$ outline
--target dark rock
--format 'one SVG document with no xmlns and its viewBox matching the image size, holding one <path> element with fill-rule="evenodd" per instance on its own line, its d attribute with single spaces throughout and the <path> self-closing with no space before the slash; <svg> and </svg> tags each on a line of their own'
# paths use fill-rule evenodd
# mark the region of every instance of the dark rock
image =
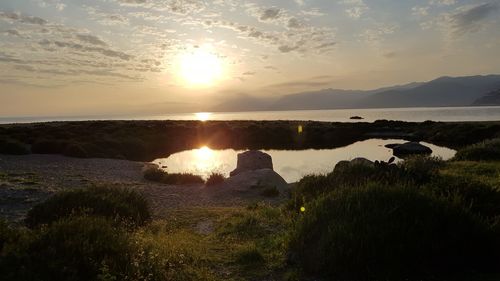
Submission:
<svg viewBox="0 0 500 281">
<path fill-rule="evenodd" d="M 237 163 L 237 168 L 230 173 L 231 177 L 243 172 L 264 169 L 268 169 L 273 170 L 272 160 L 271 156 L 267 154 L 260 151 L 252 150 L 238 154 Z"/>
<path fill-rule="evenodd" d="M 358 165 L 373 166 L 376 164 L 372 161 L 365 158 L 359 157 L 350 161 L 346 160 L 341 161 L 337 163 L 334 169 L 334 171 L 341 171 L 341 170 L 350 166 Z"/>
<path fill-rule="evenodd" d="M 394 149 L 393 150 L 393 154 L 396 156 L 405 156 L 417 154 L 431 154 L 432 150 L 428 147 L 421 144 L 417 142 L 406 142 L 408 143 L 400 144 L 394 144 L 386 145 L 386 147 Z"/>
<path fill-rule="evenodd" d="M 349 118 L 352 120 L 362 120 L 365 118 L 358 116 L 353 116 Z"/>
</svg>

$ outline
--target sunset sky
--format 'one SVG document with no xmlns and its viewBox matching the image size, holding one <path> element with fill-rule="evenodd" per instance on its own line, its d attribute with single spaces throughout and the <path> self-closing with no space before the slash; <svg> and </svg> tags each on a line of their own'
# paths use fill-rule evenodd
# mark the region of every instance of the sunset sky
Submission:
<svg viewBox="0 0 500 281">
<path fill-rule="evenodd" d="M 120 114 L 158 114 L 176 112 L 204 111 L 221 102 L 240 96 L 275 97 L 285 94 L 329 88 L 368 89 L 417 81 L 427 81 L 444 75 L 455 76 L 500 73 L 500 1 L 426 0 L 289 0 L 283 1 L 189 0 L 0 0 L 0 116 L 37 116 Z"/>
</svg>

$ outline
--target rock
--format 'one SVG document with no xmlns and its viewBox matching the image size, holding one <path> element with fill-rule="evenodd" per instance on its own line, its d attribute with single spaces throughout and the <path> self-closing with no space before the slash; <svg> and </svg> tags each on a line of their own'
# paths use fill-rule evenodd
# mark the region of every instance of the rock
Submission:
<svg viewBox="0 0 500 281">
<path fill-rule="evenodd" d="M 386 145 L 386 147 L 394 149 L 393 150 L 393 154 L 396 156 L 404 156 L 418 154 L 430 154 L 432 153 L 432 149 L 419 143 L 420 142 L 407 142 L 403 144 L 394 144 Z"/>
<path fill-rule="evenodd" d="M 240 191 L 253 191 L 251 190 L 259 191 L 262 189 L 270 187 L 276 187 L 280 192 L 280 194 L 284 194 L 281 192 L 288 189 L 288 183 L 277 173 L 271 169 L 260 169 L 256 170 L 251 170 L 243 171 L 226 179 L 224 185 L 229 187 L 233 190 Z"/>
<path fill-rule="evenodd" d="M 230 173 L 231 177 L 239 174 L 246 171 L 250 171 L 262 169 L 268 169 L 273 170 L 272 159 L 270 155 L 260 151 L 255 150 L 251 150 L 246 152 L 240 153 L 237 156 L 237 168 Z"/>
<path fill-rule="evenodd" d="M 365 118 L 358 116 L 353 116 L 349 118 L 352 120 L 362 120 Z"/>
<path fill-rule="evenodd" d="M 346 160 L 341 161 L 337 163 L 334 169 L 334 171 L 338 171 L 337 172 L 349 166 L 357 165 L 374 166 L 375 164 L 374 162 L 365 158 L 359 157 L 350 161 Z"/>
</svg>

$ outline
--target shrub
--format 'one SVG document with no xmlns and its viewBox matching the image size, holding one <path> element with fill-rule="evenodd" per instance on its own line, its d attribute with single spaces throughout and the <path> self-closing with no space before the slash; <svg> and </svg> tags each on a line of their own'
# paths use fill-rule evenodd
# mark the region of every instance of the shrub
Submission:
<svg viewBox="0 0 500 281">
<path fill-rule="evenodd" d="M 491 161 L 500 160 L 500 139 L 493 139 L 485 141 L 479 143 L 468 146 L 458 150 L 455 156 L 456 161 L 457 160 L 484 161 Z"/>
<path fill-rule="evenodd" d="M 32 153 L 45 154 L 61 154 L 67 146 L 67 142 L 53 139 L 41 139 L 43 140 L 38 140 L 33 143 L 31 149 Z"/>
<path fill-rule="evenodd" d="M 10 227 L 6 221 L 0 218 L 0 253 L 2 253 L 3 246 L 6 244 L 16 236 L 15 230 Z"/>
<path fill-rule="evenodd" d="M 30 152 L 29 148 L 25 144 L 15 140 L 7 139 L 0 139 L 0 153 L 5 154 L 20 155 L 29 154 Z"/>
<path fill-rule="evenodd" d="M 464 176 L 442 175 L 437 177 L 431 182 L 424 186 L 424 189 L 438 196 L 443 197 L 449 201 L 458 203 L 462 205 L 483 218 L 494 219 L 500 215 L 500 192 L 495 188 L 487 184 L 470 177 Z"/>
<path fill-rule="evenodd" d="M 211 173 L 207 180 L 206 179 L 205 185 L 207 186 L 211 186 L 223 183 L 225 181 L 225 177 L 223 174 L 219 173 Z"/>
<path fill-rule="evenodd" d="M 254 265 L 261 264 L 265 262 L 264 258 L 260 250 L 253 244 L 249 245 L 240 249 L 236 252 L 236 260 L 239 264 L 248 265 Z"/>
<path fill-rule="evenodd" d="M 133 249 L 129 242 L 127 232 L 115 227 L 109 222 L 103 218 L 91 217 L 73 217 L 64 219 L 54 223 L 49 227 L 38 230 L 22 242 L 16 245 L 16 249 L 8 252 L 2 259 L 0 265 L 2 280 L 98 280 L 98 276 L 103 276 L 103 272 L 116 280 L 124 280 L 128 270 Z"/>
<path fill-rule="evenodd" d="M 167 174 L 165 171 L 156 166 L 152 166 L 145 169 L 143 173 L 143 177 L 147 180 L 158 182 L 161 182 L 163 179 Z"/>
<path fill-rule="evenodd" d="M 25 222 L 28 226 L 33 228 L 42 224 L 49 224 L 60 219 L 75 214 L 85 214 L 105 217 L 118 222 L 133 226 L 138 226 L 142 225 L 149 220 L 151 216 L 146 199 L 136 191 L 129 189 L 103 186 L 101 187 L 92 187 L 82 190 L 61 192 L 53 196 L 44 202 L 36 206 L 28 212 Z"/>
<path fill-rule="evenodd" d="M 82 158 L 86 158 L 89 156 L 87 152 L 84 147 L 80 144 L 69 144 L 65 149 L 64 148 L 63 155 L 71 157 Z"/>
<path fill-rule="evenodd" d="M 438 174 L 439 168 L 443 166 L 444 162 L 439 158 L 435 157 L 421 156 L 413 156 L 406 159 L 400 164 L 400 168 L 401 168 L 404 175 L 403 176 L 407 178 L 407 182 L 408 181 L 419 184 L 429 182 L 432 178 Z"/>
<path fill-rule="evenodd" d="M 415 188 L 403 187 L 385 187 L 378 184 L 365 187 L 353 188 L 344 188 L 329 194 L 309 206 L 297 223 L 291 237 L 290 247 L 292 255 L 307 272 L 324 276 L 329 279 L 350 280 L 399 280 L 451 274 L 455 272 L 463 272 L 469 269 L 481 269 L 494 266 L 498 261 L 491 231 L 484 223 L 463 209 L 445 201 L 421 194 Z"/>
<path fill-rule="evenodd" d="M 183 185 L 188 184 L 199 184 L 204 183 L 204 179 L 200 176 L 187 173 L 168 173 L 164 171 L 157 167 L 150 167 L 145 170 L 143 174 L 144 178 L 148 180 L 162 183 L 167 184 Z"/>
</svg>

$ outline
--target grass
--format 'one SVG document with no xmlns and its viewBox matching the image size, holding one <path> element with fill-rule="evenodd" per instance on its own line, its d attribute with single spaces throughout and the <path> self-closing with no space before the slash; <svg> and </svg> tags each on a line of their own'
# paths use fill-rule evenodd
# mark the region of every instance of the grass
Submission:
<svg viewBox="0 0 500 281">
<path fill-rule="evenodd" d="M 487 140 L 479 143 L 473 144 L 464 148 L 460 149 L 455 156 L 455 160 L 470 161 L 500 161 L 500 137 L 495 139 Z"/>
<path fill-rule="evenodd" d="M 44 202 L 36 206 L 28 212 L 25 222 L 31 228 L 46 224 L 50 224 L 66 217 L 83 214 L 104 217 L 122 224 L 135 227 L 143 225 L 151 218 L 151 216 L 146 199 L 136 191 L 129 189 L 104 186 L 95 186 L 83 190 L 69 191 L 63 191 L 53 196 Z"/>
<path fill-rule="evenodd" d="M 150 167 L 145 170 L 143 175 L 146 180 L 168 184 L 180 185 L 193 184 L 201 184 L 205 183 L 204 179 L 200 176 L 187 173 L 168 173 L 157 167 Z"/>
<path fill-rule="evenodd" d="M 369 185 L 365 187 L 353 188 L 341 188 L 315 201 L 299 219 L 293 232 L 290 246 L 296 260 L 308 273 L 323 276 L 330 280 L 401 280 L 435 278 L 447 278 L 459 272 L 471 270 L 473 271 L 494 270 L 498 259 L 496 246 L 498 241 L 488 225 L 460 206 L 456 206 L 448 201 L 424 194 L 413 187 L 397 186 Z"/>
<path fill-rule="evenodd" d="M 147 201 L 129 190 L 110 188 L 62 192 L 34 208 L 26 221 L 31 228 L 16 227 L 0 222 L 0 275 L 3 280 L 202 280 L 394 280 L 499 280 L 500 250 L 500 161 L 442 161 L 438 159 L 417 157 L 400 164 L 379 163 L 372 165 L 339 165 L 329 174 L 305 176 L 297 185 L 289 202 L 280 206 L 253 203 L 246 206 L 185 208 L 167 211 L 159 220 L 149 220 Z M 157 168 L 145 172 L 145 178 L 156 181 L 181 182 L 181 176 L 168 174 Z M 198 231 L 200 221 L 212 225 L 208 231 Z M 0 174 L 1 179 L 22 176 Z M 259 191 L 265 190 L 265 185 L 258 185 Z M 179 132 L 189 129 L 178 127 Z"/>
</svg>

